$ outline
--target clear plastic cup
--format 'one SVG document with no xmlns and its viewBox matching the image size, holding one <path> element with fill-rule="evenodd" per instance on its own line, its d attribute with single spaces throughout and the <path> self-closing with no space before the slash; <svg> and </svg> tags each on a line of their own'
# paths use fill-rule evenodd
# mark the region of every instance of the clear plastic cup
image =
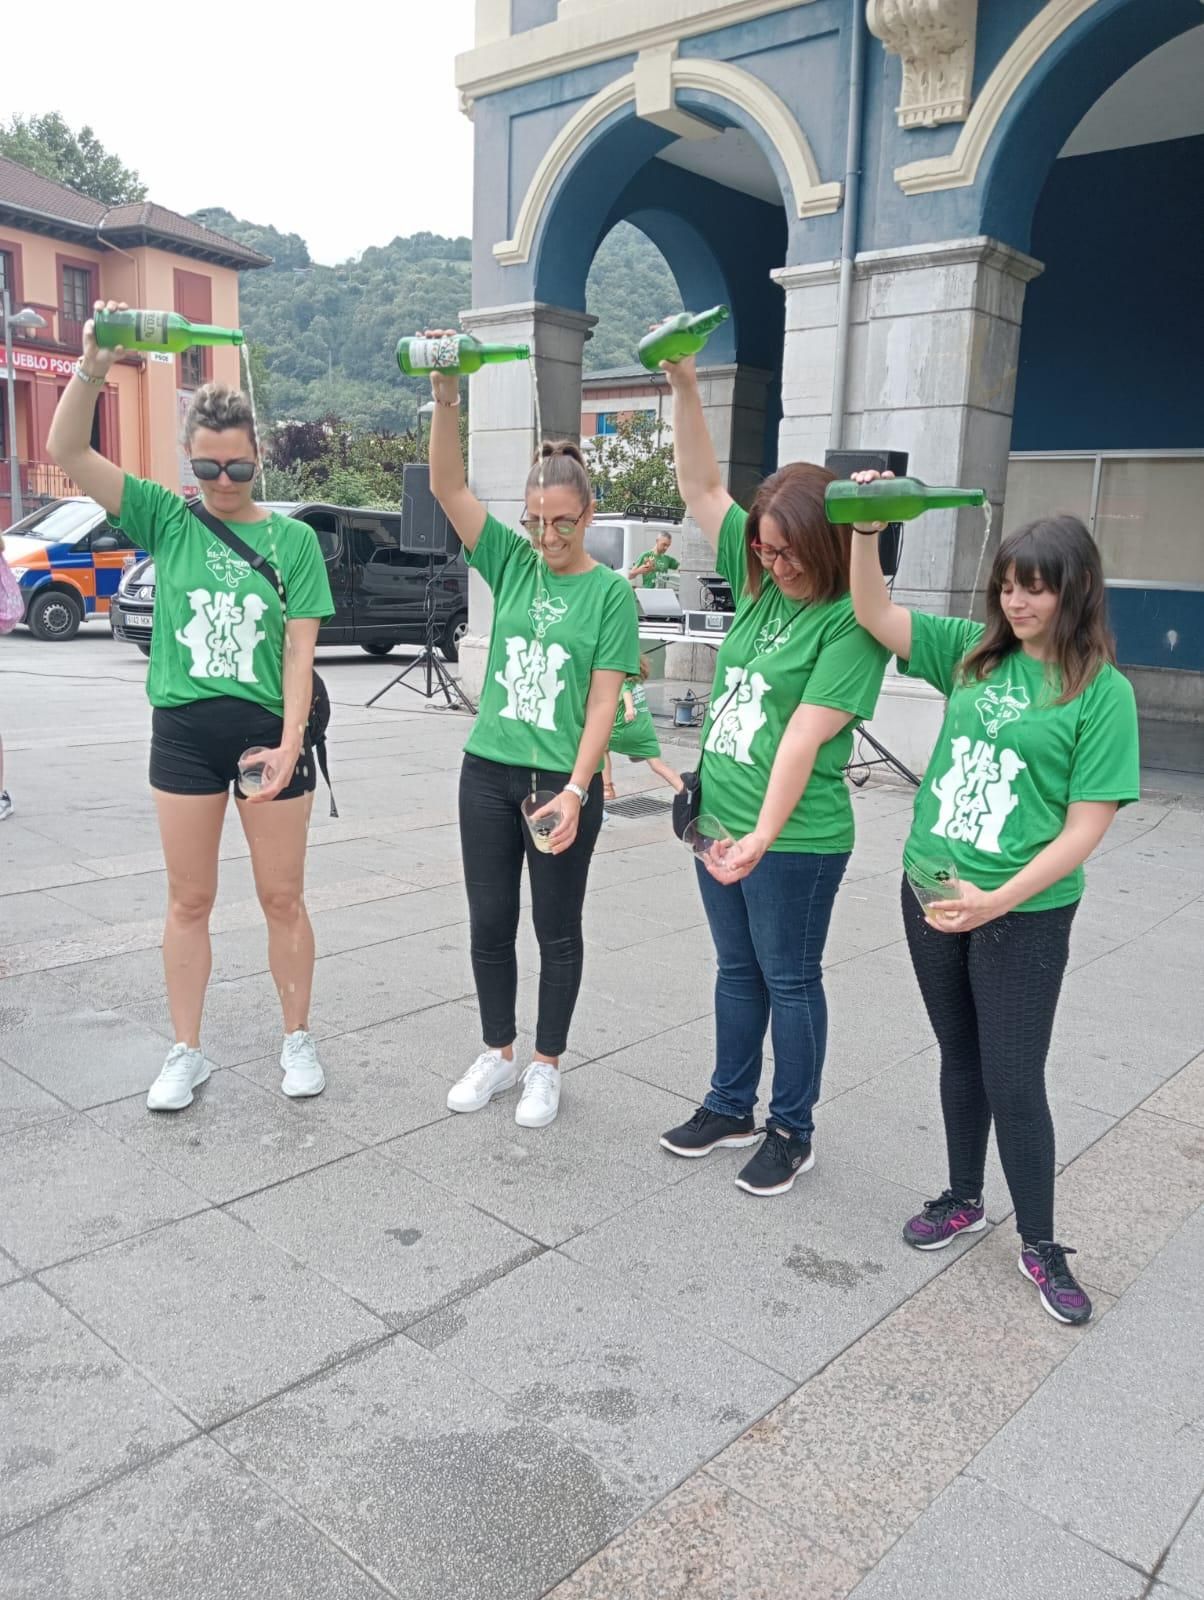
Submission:
<svg viewBox="0 0 1204 1600">
<path fill-rule="evenodd" d="M 684 831 L 682 842 L 693 855 L 706 864 L 717 865 L 721 863 L 723 855 L 733 842 L 732 836 L 717 817 L 703 813 L 689 823 Z"/>
<path fill-rule="evenodd" d="M 244 795 L 248 796 L 259 793 L 265 782 L 267 770 L 266 759 L 270 752 L 266 747 L 252 747 L 242 753 L 238 765 L 238 785 Z"/>
<path fill-rule="evenodd" d="M 961 889 L 955 865 L 950 858 L 938 855 L 921 858 L 912 862 L 906 869 L 908 883 L 927 916 L 933 903 L 961 899 Z"/>
<path fill-rule="evenodd" d="M 562 821 L 563 811 L 558 807 L 537 820 L 533 820 L 535 813 L 559 800 L 558 792 L 541 790 L 527 796 L 523 801 L 521 808 L 523 817 L 530 832 L 535 848 L 543 853 L 552 853 L 551 836 Z"/>
</svg>

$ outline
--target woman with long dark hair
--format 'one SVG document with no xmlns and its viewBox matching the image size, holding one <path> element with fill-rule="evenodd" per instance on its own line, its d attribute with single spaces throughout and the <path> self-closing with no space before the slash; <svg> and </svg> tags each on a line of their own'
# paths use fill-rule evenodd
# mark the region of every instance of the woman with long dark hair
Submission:
<svg viewBox="0 0 1204 1600">
<path fill-rule="evenodd" d="M 913 964 L 941 1054 L 940 1088 L 949 1163 L 949 1187 L 904 1225 L 903 1239 L 917 1249 L 934 1250 L 986 1225 L 981 1183 L 992 1120 L 1021 1240 L 1019 1270 L 1038 1287 L 1043 1307 L 1061 1323 L 1083 1323 L 1091 1316 L 1091 1301 L 1073 1276 L 1054 1229 L 1055 1143 L 1043 1073 L 1075 914 L 1084 889 L 1083 864 L 1103 838 L 1119 807 L 1140 798 L 1137 720 L 1133 689 L 1117 669 L 1106 613 L 1103 573 L 1096 545 L 1077 517 L 1039 518 L 1001 542 L 986 589 L 986 623 L 909 611 L 890 600 L 879 565 L 877 525 L 855 525 L 851 589 L 858 618 L 898 659 L 901 672 L 926 679 L 948 698 L 945 718 L 919 792 L 904 856 L 903 916 Z M 925 873 L 935 858 L 957 891 L 922 908 L 908 881 Z"/>
</svg>

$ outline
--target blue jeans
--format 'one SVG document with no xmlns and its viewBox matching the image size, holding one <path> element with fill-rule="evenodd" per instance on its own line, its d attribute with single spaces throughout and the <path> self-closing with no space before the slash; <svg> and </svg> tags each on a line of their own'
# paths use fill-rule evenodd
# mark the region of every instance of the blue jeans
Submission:
<svg viewBox="0 0 1204 1600">
<path fill-rule="evenodd" d="M 734 885 L 721 885 L 699 864 L 697 869 L 702 898 L 719 961 L 715 990 L 716 1064 L 705 1107 L 722 1115 L 743 1118 L 756 1106 L 767 1025 L 772 1021 L 774 1072 L 770 1120 L 808 1140 L 814 1131 L 813 1108 L 819 1096 L 827 1038 L 827 1008 L 822 982 L 822 957 L 836 894 L 850 855 L 768 852 L 749 876 Z"/>
</svg>

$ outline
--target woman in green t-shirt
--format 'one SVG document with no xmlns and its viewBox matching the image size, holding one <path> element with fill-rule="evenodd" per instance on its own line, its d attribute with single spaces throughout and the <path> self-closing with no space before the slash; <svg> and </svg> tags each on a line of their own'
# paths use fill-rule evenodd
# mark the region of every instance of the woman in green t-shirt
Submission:
<svg viewBox="0 0 1204 1600">
<path fill-rule="evenodd" d="M 1098 549 L 1077 517 L 1040 518 L 1002 540 L 986 588 L 986 623 L 909 611 L 890 600 L 878 560 L 877 525 L 856 526 L 851 586 L 858 618 L 898 659 L 901 672 L 927 679 L 947 698 L 945 718 L 915 803 L 914 820 L 904 851 L 903 916 L 914 968 L 941 1053 L 940 1085 L 949 1163 L 949 1187 L 903 1227 L 904 1240 L 918 1249 L 933 1250 L 986 1225 L 981 1183 L 992 1120 L 1021 1240 L 1020 1271 L 1038 1287 L 1043 1307 L 1061 1323 L 1085 1323 L 1092 1309 L 1053 1233 L 1055 1144 L 1043 1073 L 1074 919 L 1084 885 L 1083 864 L 1105 835 L 1120 806 L 1140 798 L 1137 717 L 1132 687 L 1116 668 Z M 956 884 L 956 891 L 923 907 L 912 887 L 944 883 Z"/>
<path fill-rule="evenodd" d="M 90 320 L 84 327 L 82 356 L 55 412 L 48 443 L 51 458 L 155 560 L 154 630 L 146 688 L 153 709 L 150 775 L 167 870 L 168 906 L 162 951 L 175 1042 L 147 1096 L 148 1109 L 184 1109 L 212 1069 L 199 1044 L 202 1013 L 211 967 L 209 920 L 217 888 L 220 839 L 231 786 L 250 851 L 256 887 L 268 926 L 268 957 L 284 1014 L 283 1092 L 292 1098 L 317 1095 L 326 1082 L 308 1025 L 315 943 L 302 896 L 306 841 L 315 780 L 313 752 L 305 735 L 313 691 L 313 658 L 320 620 L 334 614 L 321 548 L 312 529 L 253 501 L 258 449 L 251 405 L 241 393 L 212 384 L 195 392 L 183 437 L 208 513 L 275 568 L 286 594 L 287 614 L 275 585 L 208 528 L 177 493 L 124 473 L 90 446 L 96 401 L 120 352 L 98 348 Z M 263 749 L 263 786 L 248 795 L 239 784 L 239 757 L 254 746 Z"/>
<path fill-rule="evenodd" d="M 483 692 L 460 775 L 459 816 L 470 920 L 471 954 L 485 1049 L 447 1095 L 449 1110 L 473 1112 L 519 1081 L 515 1058 L 517 978 L 516 947 L 523 862 L 527 863 L 541 964 L 535 1047 L 515 1116 L 520 1127 L 546 1127 L 557 1115 L 561 1089 L 560 1058 L 565 1049 L 583 968 L 582 912 L 590 864 L 602 819 L 601 769 L 623 680 L 638 668 L 638 623 L 634 596 L 626 578 L 590 558 L 583 540 L 595 506 L 580 449 L 574 444 L 543 444 L 525 486 L 524 536 L 496 521 L 466 485 L 455 410 L 460 404 L 457 374 L 432 373 L 431 487 L 466 549 L 468 561 L 493 592 L 494 611 Z M 553 791 L 556 798 L 533 815 L 558 814 L 560 821 L 538 848 L 520 808 L 537 791 Z"/>
<path fill-rule="evenodd" d="M 827 523 L 823 491 L 833 475 L 815 464 L 793 463 L 764 480 L 747 515 L 725 490 L 703 413 L 693 358 L 664 366 L 674 395 L 674 448 L 679 485 L 688 510 L 717 551 L 717 567 L 738 598 L 734 620 L 718 654 L 700 765 L 702 810 L 720 820 L 735 841 L 727 851 L 698 865 L 697 876 L 717 955 L 715 1068 L 706 1100 L 686 1123 L 664 1134 L 660 1144 L 677 1155 L 697 1158 L 721 1146 L 750 1146 L 760 1137 L 754 1119 L 766 1027 L 771 1024 L 775 1066 L 766 1137 L 735 1182 L 751 1195 L 783 1195 L 812 1164 L 813 1108 L 819 1096 L 828 1029 L 821 963 L 833 905 L 853 844 L 852 808 L 844 775 L 856 721 L 873 713 L 887 654 L 856 622 L 848 593 L 850 533 Z"/>
<path fill-rule="evenodd" d="M 615 799 L 611 760 L 612 753 L 624 755 L 633 762 L 644 763 L 677 793 L 684 787 L 680 775 L 662 759 L 661 747 L 647 702 L 644 685 L 650 671 L 650 663 L 646 655 L 641 654 L 638 675 L 625 679 L 604 763 L 603 776 L 603 792 L 605 801 Z"/>
</svg>

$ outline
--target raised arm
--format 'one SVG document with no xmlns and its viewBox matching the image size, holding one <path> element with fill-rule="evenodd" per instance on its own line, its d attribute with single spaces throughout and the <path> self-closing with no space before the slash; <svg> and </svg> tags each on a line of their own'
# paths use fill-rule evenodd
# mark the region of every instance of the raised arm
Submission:
<svg viewBox="0 0 1204 1600">
<path fill-rule="evenodd" d="M 911 656 L 912 623 L 910 610 L 893 602 L 887 589 L 880 561 L 878 536 L 885 523 L 853 524 L 850 572 L 850 589 L 855 615 L 862 627 L 897 657 L 906 660 Z M 880 476 L 875 470 L 853 474 L 856 482 L 868 482 Z"/>
<path fill-rule="evenodd" d="M 121 468 L 90 447 L 96 406 L 110 368 L 123 352 L 121 348 L 100 350 L 95 341 L 93 319 L 84 324 L 82 354 L 76 371 L 64 390 L 52 421 L 47 443 L 49 456 L 84 493 L 94 499 L 112 516 L 120 515 L 125 475 Z M 96 302 L 96 309 L 125 309 L 124 303 Z"/>
<path fill-rule="evenodd" d="M 474 549 L 484 527 L 487 513 L 484 505 L 467 487 L 460 438 L 458 415 L 460 400 L 459 375 L 435 371 L 431 375 L 431 387 L 435 408 L 431 424 L 429 452 L 431 490 L 449 519 L 463 545 L 470 551 Z M 427 337 L 439 337 L 438 331 Z"/>
<path fill-rule="evenodd" d="M 687 357 L 677 363 L 661 363 L 673 394 L 673 438 L 675 467 L 680 492 L 688 511 L 712 546 L 716 547 L 724 518 L 734 502 L 724 486 L 702 407 L 694 358 Z"/>
</svg>

